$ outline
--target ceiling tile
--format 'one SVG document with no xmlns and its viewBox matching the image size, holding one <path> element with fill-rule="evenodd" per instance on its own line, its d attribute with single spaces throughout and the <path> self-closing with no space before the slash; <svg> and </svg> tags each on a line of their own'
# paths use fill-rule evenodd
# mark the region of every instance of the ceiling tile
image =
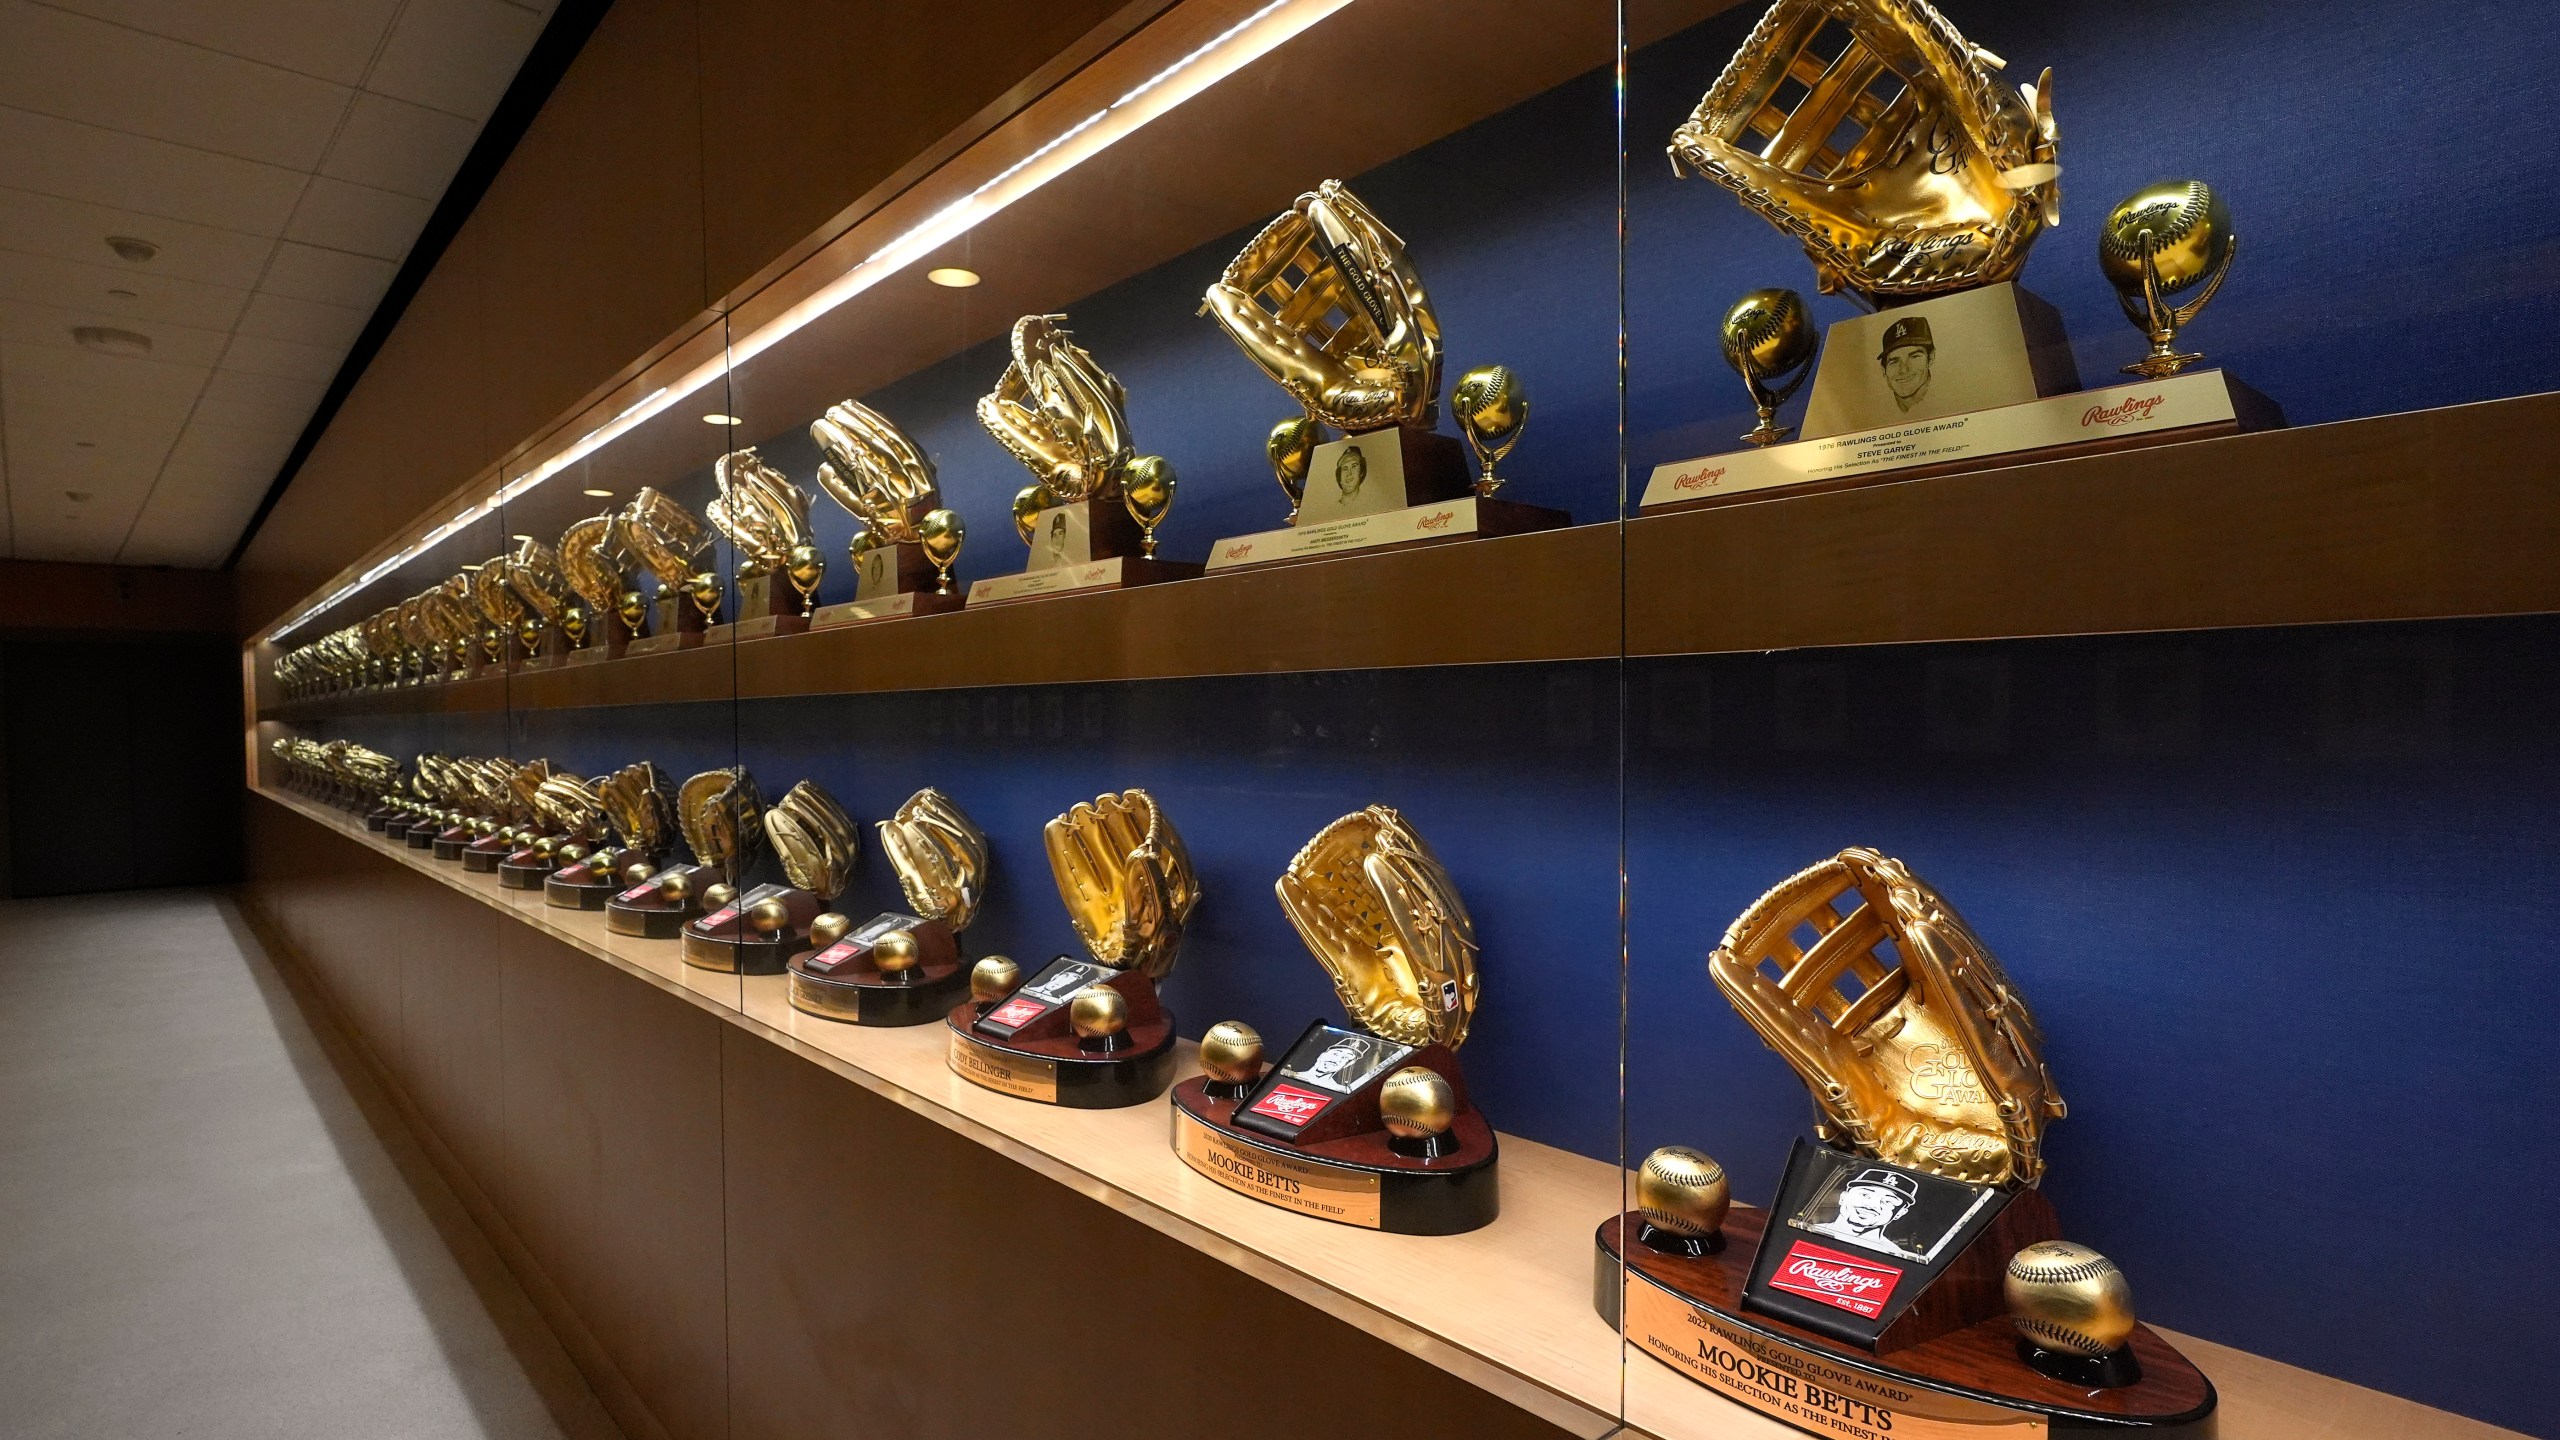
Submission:
<svg viewBox="0 0 2560 1440">
<path fill-rule="evenodd" d="M 21 401 L 13 390 L 5 408 L 11 464 L 44 462 L 60 465 L 94 465 L 104 469 L 157 468 L 186 423 L 190 405 L 173 397 L 130 394 L 106 397 L 91 405 L 64 405 Z"/>
<path fill-rule="evenodd" d="M 306 177 L 293 171 L 13 109 L 0 108 L 0 186 L 262 235 L 281 233 L 303 189 Z"/>
<path fill-rule="evenodd" d="M 323 347 L 242 334 L 234 336 L 219 362 L 226 368 L 301 380 L 326 382 L 335 376 L 345 357 L 345 347 Z"/>
<path fill-rule="evenodd" d="M 258 285 L 261 270 L 275 244 L 271 239 L 20 190 L 0 189 L 0 249 L 114 268 L 128 273 L 225 286 L 246 291 Z M 159 246 L 159 255 L 139 265 L 119 260 L 105 243 L 108 236 L 135 236 Z"/>
<path fill-rule="evenodd" d="M 240 335 L 291 341 L 333 350 L 343 356 L 370 317 L 367 311 L 261 292 L 250 299 L 235 328 Z"/>
<path fill-rule="evenodd" d="M 0 0 L 0 94 L 10 106 L 296 170 L 316 169 L 352 97 L 348 87 L 21 0 Z"/>
<path fill-rule="evenodd" d="M 477 122 L 374 94 L 359 95 L 344 127 L 320 168 L 324 175 L 432 201 L 444 193 L 479 132 Z"/>
<path fill-rule="evenodd" d="M 410 0 L 363 88 L 480 121 L 485 120 L 512 80 L 542 28 L 544 16 L 503 0 Z"/>
<path fill-rule="evenodd" d="M 327 389 L 327 382 L 269 375 L 227 368 L 216 370 L 202 391 L 204 400 L 241 403 L 294 412 L 306 420 Z"/>
<path fill-rule="evenodd" d="M 398 0 L 263 0 L 259 3 L 191 3 L 169 0 L 46 0 L 53 6 L 350 86 L 361 79 L 398 8 Z"/>
<path fill-rule="evenodd" d="M 165 322 L 216 330 L 232 328 L 250 298 L 245 290 L 201 284 L 162 275 L 148 267 L 83 264 L 0 249 L 0 298 L 92 308 L 104 314 L 127 316 L 133 322 Z M 116 289 L 132 292 L 123 298 L 110 293 Z"/>
<path fill-rule="evenodd" d="M 195 421 L 187 426 L 174 445 L 168 464 L 186 471 L 220 467 L 242 467 L 252 470 L 263 469 L 271 479 L 294 443 L 297 436 Z"/>
<path fill-rule="evenodd" d="M 65 352 L 118 365 L 209 368 L 219 359 L 226 335 L 220 330 L 133 319 L 103 311 L 71 308 L 0 298 L 0 341 L 16 346 L 57 348 Z M 127 329 L 147 336 L 153 343 L 150 355 L 141 358 L 80 348 L 72 332 L 83 325 Z"/>
<path fill-rule="evenodd" d="M 312 180 L 285 233 L 286 238 L 317 246 L 395 260 L 405 255 L 433 207 L 429 201 L 321 176 Z"/>
<path fill-rule="evenodd" d="M 259 288 L 265 292 L 371 311 L 381 299 L 398 267 L 389 260 L 289 242 L 282 242 Z M 6 211 L 0 209 L 0 235 L 5 235 Z"/>
<path fill-rule="evenodd" d="M 213 424 L 290 442 L 299 438 L 309 419 L 310 408 L 284 407 L 252 401 L 227 400 L 207 397 L 198 399 L 194 408 L 194 423 Z"/>
</svg>

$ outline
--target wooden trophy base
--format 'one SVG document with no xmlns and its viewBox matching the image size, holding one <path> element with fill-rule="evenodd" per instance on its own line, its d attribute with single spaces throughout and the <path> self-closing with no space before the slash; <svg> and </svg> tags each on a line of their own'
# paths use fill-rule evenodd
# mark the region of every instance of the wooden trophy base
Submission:
<svg viewBox="0 0 2560 1440">
<path fill-rule="evenodd" d="M 945 1016 L 969 990 L 955 936 L 943 922 L 898 914 L 884 914 L 861 926 L 827 949 L 803 948 L 787 960 L 789 1002 L 797 1010 L 826 1019 L 869 1026 L 896 1027 L 926 1023 Z M 918 941 L 918 964 L 896 975 L 881 972 L 871 958 L 871 943 L 878 935 L 892 929 L 905 929 Z"/>
<path fill-rule="evenodd" d="M 623 649 L 626 658 L 697 648 L 703 644 L 708 622 L 688 598 L 679 593 L 662 589 L 651 603 L 653 615 L 653 633 L 630 640 Z"/>
<path fill-rule="evenodd" d="M 493 837 L 483 837 L 472 842 L 459 853 L 464 870 L 471 873 L 494 874 L 507 859 L 516 852 L 516 846 Z"/>
<path fill-rule="evenodd" d="M 966 597 L 973 608 L 1068 593 L 1120 589 L 1198 577 L 1205 570 L 1201 563 L 1144 557 L 1142 532 L 1119 498 L 1096 498 L 1043 510 L 1033 527 L 1035 556 L 1057 535 L 1054 563 L 1015 574 L 974 581 Z"/>
<path fill-rule="evenodd" d="M 682 870 L 694 883 L 697 891 L 715 873 L 702 866 L 678 865 L 659 872 L 639 884 L 625 887 L 612 895 L 604 904 L 607 930 L 612 933 L 659 940 L 678 938 L 687 924 L 700 913 L 692 897 L 679 904 L 670 905 L 659 892 L 660 882 L 669 874 Z"/>
<path fill-rule="evenodd" d="M 431 845 L 433 858 L 440 861 L 460 861 L 476 840 L 469 830 L 459 826 L 449 827 L 432 838 Z"/>
<path fill-rule="evenodd" d="M 374 833 L 384 833 L 395 818 L 400 818 L 398 812 L 385 808 L 369 811 L 365 817 L 365 824 L 368 831 Z"/>
<path fill-rule="evenodd" d="M 430 820 L 411 823 L 402 839 L 407 848 L 415 850 L 432 850 L 438 838 L 439 830 Z"/>
<path fill-rule="evenodd" d="M 497 871 L 501 888 L 524 891 L 540 890 L 555 871 L 554 860 L 540 854 L 529 845 L 511 852 L 499 865 Z"/>
<path fill-rule="evenodd" d="M 723 644 L 805 632 L 811 626 L 801 598 L 782 576 L 768 574 L 737 581 L 740 619 L 711 625 L 705 630 L 705 644 Z"/>
<path fill-rule="evenodd" d="M 965 605 L 965 596 L 957 590 L 946 593 L 937 588 L 936 572 L 918 542 L 909 541 L 877 547 L 864 553 L 855 564 L 856 591 L 854 599 L 818 608 L 811 616 L 809 629 L 822 629 L 952 611 Z"/>
<path fill-rule="evenodd" d="M 1397 510 L 1234 537 L 1213 543 L 1206 569 L 1213 574 L 1322 560 L 1351 553 L 1376 553 L 1561 528 L 1572 523 L 1567 511 L 1504 500 L 1469 496 Z"/>
<path fill-rule="evenodd" d="M 1018 1005 L 1032 1005 L 1031 993 L 1065 961 L 1062 956 L 1013 995 L 988 1005 L 964 999 L 944 1016 L 949 1032 L 948 1065 L 960 1077 L 999 1093 L 1069 1108 L 1110 1109 L 1146 1103 L 1162 1093 L 1171 1081 L 1174 1065 L 1174 1018 L 1159 1002 L 1151 979 L 1134 972 L 1117 972 L 1095 965 L 1084 983 L 1105 984 L 1121 992 L 1128 1005 L 1128 1024 L 1108 1050 L 1077 1038 L 1067 1023 L 1069 990 L 1060 986 L 1053 1002 L 1009 1037 L 986 1034 L 980 1027 Z"/>
<path fill-rule="evenodd" d="M 820 911 L 820 901 L 808 892 L 777 884 L 764 884 L 736 897 L 727 905 L 682 927 L 682 957 L 689 966 L 717 972 L 760 975 L 781 974 L 790 955 L 808 948 L 806 926 Z M 767 898 L 781 899 L 790 913 L 789 922 L 771 935 L 756 935 L 748 924 L 746 909 Z"/>
<path fill-rule="evenodd" d="M 2216 1393 L 2202 1372 L 2147 1327 L 2137 1326 L 2127 1349 L 2139 1379 L 2112 1389 L 2053 1378 L 2026 1363 L 2018 1333 L 2003 1313 L 1880 1356 L 1743 1307 L 1742 1299 L 1769 1212 L 1736 1208 L 1725 1219 L 1723 1249 L 1707 1255 L 1666 1253 L 1641 1239 L 1649 1227 L 1635 1211 L 1605 1221 L 1595 1235 L 1594 1304 L 1604 1321 L 1623 1327 L 1628 1342 L 1722 1396 L 1814 1434 L 1858 1440 L 1997 1440 L 2002 1432 L 2033 1440 L 2046 1436 L 2120 1434 L 2128 1430 L 2211 1440 Z"/>
<path fill-rule="evenodd" d="M 1195 1170 L 1231 1190 L 1296 1213 L 1388 1233 L 1438 1235 L 1470 1232 L 1494 1221 L 1500 1209 L 1497 1137 L 1478 1109 L 1464 1108 L 1446 1134 L 1455 1144 L 1438 1158 L 1400 1154 L 1388 1133 L 1380 1129 L 1300 1146 L 1236 1128 L 1232 1122 L 1242 1094 L 1212 1094 L 1223 1086 L 1197 1076 L 1174 1087 L 1173 1149 Z"/>
<path fill-rule="evenodd" d="M 811 616 L 810 629 L 819 630 L 922 615 L 949 613 L 965 607 L 967 596 L 957 591 L 948 593 L 927 589 L 905 591 L 871 600 L 855 600 L 822 607 Z"/>
<path fill-rule="evenodd" d="M 546 906 L 586 911 L 602 911 L 610 900 L 627 888 L 619 877 L 622 869 L 640 857 L 634 851 L 614 849 L 602 851 L 582 861 L 563 867 L 546 877 L 542 885 Z"/>
</svg>

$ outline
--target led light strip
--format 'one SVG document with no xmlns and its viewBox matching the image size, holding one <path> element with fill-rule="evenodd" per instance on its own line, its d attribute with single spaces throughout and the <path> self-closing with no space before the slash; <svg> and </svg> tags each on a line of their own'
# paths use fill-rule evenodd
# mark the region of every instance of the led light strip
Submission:
<svg viewBox="0 0 2560 1440">
<path fill-rule="evenodd" d="M 280 640 L 382 577 L 426 553 L 454 533 L 607 446 L 870 289 L 1347 6 L 1352 0 L 1272 0 L 955 201 L 893 239 L 829 284 L 731 345 L 728 351 L 642 399 L 480 502 L 267 634 L 269 644 Z"/>
</svg>

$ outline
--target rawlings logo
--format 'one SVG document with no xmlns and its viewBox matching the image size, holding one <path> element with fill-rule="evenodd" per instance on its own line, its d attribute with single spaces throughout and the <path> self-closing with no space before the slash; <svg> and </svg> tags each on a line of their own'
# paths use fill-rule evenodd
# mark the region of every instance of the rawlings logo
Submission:
<svg viewBox="0 0 2560 1440">
<path fill-rule="evenodd" d="M 1302 1126 L 1330 1103 L 1330 1097 L 1283 1083 L 1277 1084 L 1251 1107 L 1250 1113 L 1265 1115 L 1290 1126 Z"/>
<path fill-rule="evenodd" d="M 1231 560 L 1241 560 L 1251 555 L 1255 547 L 1251 541 L 1228 546 L 1223 553 L 1225 558 Z"/>
<path fill-rule="evenodd" d="M 1004 1026 L 1019 1027 L 1042 1013 L 1047 1007 L 1040 1001 L 1026 997 L 1011 1000 L 989 1013 L 985 1018 L 987 1023 Z"/>
<path fill-rule="evenodd" d="M 1671 479 L 1671 488 L 1676 491 L 1700 490 L 1717 486 L 1725 472 L 1725 467 L 1719 466 L 1680 473 Z"/>
<path fill-rule="evenodd" d="M 2084 413 L 2081 422 L 2084 428 L 2097 425 L 2114 426 L 2148 420 L 2156 408 L 2163 403 L 2165 396 L 2156 393 L 2148 396 L 2130 397 L 2111 407 L 2094 406 Z"/>
<path fill-rule="evenodd" d="M 854 941 L 844 939 L 808 960 L 806 964 L 811 970 L 830 971 L 851 957 L 859 947 Z"/>
<path fill-rule="evenodd" d="M 1872 1320 L 1879 1317 L 1902 1275 L 1899 1270 L 1870 1263 L 1802 1240 L 1794 1243 L 1770 1280 L 1771 1286 Z"/>
<path fill-rule="evenodd" d="M 1444 510 L 1417 521 L 1414 528 L 1418 531 L 1434 531 L 1448 526 L 1454 519 L 1453 512 Z"/>
<path fill-rule="evenodd" d="M 631 902 L 655 891 L 657 887 L 654 882 L 635 886 L 622 892 L 619 899 L 625 902 Z"/>
</svg>

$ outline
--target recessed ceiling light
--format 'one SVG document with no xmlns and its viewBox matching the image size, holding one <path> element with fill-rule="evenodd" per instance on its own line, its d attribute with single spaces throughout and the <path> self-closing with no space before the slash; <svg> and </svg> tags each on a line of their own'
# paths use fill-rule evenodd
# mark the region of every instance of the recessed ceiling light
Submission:
<svg viewBox="0 0 2560 1440">
<path fill-rule="evenodd" d="M 105 292 L 109 297 L 121 299 L 131 299 L 138 298 L 138 292 L 127 288 L 110 288 Z"/>
<path fill-rule="evenodd" d="M 82 490 L 68 490 L 64 492 L 67 499 L 75 503 L 84 503 L 94 497 L 94 492 Z"/>
<path fill-rule="evenodd" d="M 76 343 L 85 348 L 112 354 L 131 356 L 145 356 L 151 353 L 153 342 L 148 335 L 116 328 L 97 326 L 77 326 L 70 331 Z"/>
<path fill-rule="evenodd" d="M 96 448 L 96 442 L 85 440 L 75 442 L 76 448 L 87 449 Z"/>
<path fill-rule="evenodd" d="M 155 258 L 160 248 L 156 243 L 141 238 L 129 236 L 107 236 L 105 242 L 118 257 L 130 263 L 145 263 Z"/>
<path fill-rule="evenodd" d="M 745 422 L 738 416 L 719 413 L 712 413 L 702 416 L 705 423 L 717 426 L 725 426 L 732 427 L 741 425 Z"/>
<path fill-rule="evenodd" d="M 616 494 L 613 490 L 601 488 L 587 488 L 583 492 L 586 496 L 598 498 L 611 498 Z"/>
<path fill-rule="evenodd" d="M 970 288 L 981 283 L 982 277 L 975 271 L 960 267 L 940 267 L 928 271 L 926 277 L 933 284 L 950 288 Z"/>
</svg>

